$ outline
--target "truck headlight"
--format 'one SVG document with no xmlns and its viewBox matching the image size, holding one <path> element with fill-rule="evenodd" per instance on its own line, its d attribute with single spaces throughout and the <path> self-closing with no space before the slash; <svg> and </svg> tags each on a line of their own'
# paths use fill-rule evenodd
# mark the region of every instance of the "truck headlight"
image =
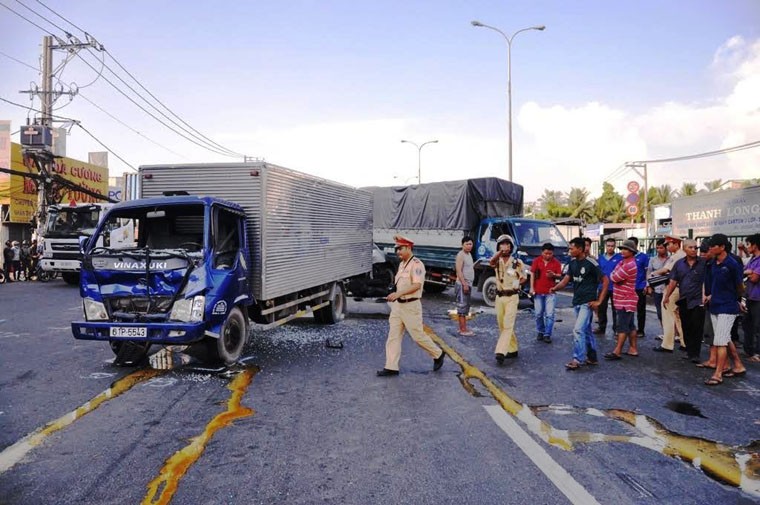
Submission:
<svg viewBox="0 0 760 505">
<path fill-rule="evenodd" d="M 97 321 L 108 320 L 108 315 L 105 307 L 103 303 L 89 298 L 83 299 L 83 304 L 85 319 L 89 321 Z"/>
<path fill-rule="evenodd" d="M 178 300 L 173 304 L 169 319 L 183 322 L 199 322 L 203 320 L 205 304 L 205 296 L 196 296 L 190 299 Z"/>
</svg>

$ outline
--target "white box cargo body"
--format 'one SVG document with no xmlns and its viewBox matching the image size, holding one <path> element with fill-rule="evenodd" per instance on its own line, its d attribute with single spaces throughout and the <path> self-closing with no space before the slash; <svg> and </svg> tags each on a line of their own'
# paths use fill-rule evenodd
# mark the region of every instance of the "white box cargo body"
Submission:
<svg viewBox="0 0 760 505">
<path fill-rule="evenodd" d="M 364 274 L 372 270 L 372 196 L 369 192 L 264 162 L 236 163 L 140 166 L 141 198 L 161 197 L 167 193 L 184 191 L 191 195 L 216 197 L 240 204 L 246 212 L 248 245 L 253 265 L 249 272 L 253 294 L 257 300 L 270 300 L 306 289 Z"/>
</svg>

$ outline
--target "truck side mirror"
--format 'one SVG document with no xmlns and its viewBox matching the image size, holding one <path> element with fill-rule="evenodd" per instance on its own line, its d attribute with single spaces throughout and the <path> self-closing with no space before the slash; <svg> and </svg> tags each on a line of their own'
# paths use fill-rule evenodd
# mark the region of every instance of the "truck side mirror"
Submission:
<svg viewBox="0 0 760 505">
<path fill-rule="evenodd" d="M 80 253 L 84 254 L 84 251 L 86 244 L 90 237 L 85 235 L 80 235 L 78 238 L 79 245 L 79 249 Z"/>
</svg>

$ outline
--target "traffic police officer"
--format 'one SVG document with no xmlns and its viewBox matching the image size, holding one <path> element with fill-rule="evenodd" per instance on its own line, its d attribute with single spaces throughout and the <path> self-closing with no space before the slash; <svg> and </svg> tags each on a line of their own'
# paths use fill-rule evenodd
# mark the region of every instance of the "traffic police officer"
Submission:
<svg viewBox="0 0 760 505">
<path fill-rule="evenodd" d="M 376 373 L 379 377 L 399 375 L 399 365 L 404 329 L 408 331 L 414 341 L 434 359 L 433 370 L 439 370 L 443 364 L 445 354 L 423 330 L 421 299 L 423 286 L 425 278 L 425 268 L 423 263 L 413 255 L 413 242 L 405 237 L 397 235 L 393 237 L 396 244 L 395 250 L 400 260 L 398 271 L 395 277 L 395 291 L 386 297 L 391 309 L 389 320 L 390 327 L 386 345 L 386 363 L 384 368 Z"/>
<path fill-rule="evenodd" d="M 496 277 L 497 295 L 495 305 L 498 325 L 500 332 L 495 351 L 495 356 L 498 363 L 502 364 L 505 358 L 516 358 L 518 354 L 518 343 L 514 329 L 519 300 L 520 285 L 527 281 L 524 262 L 512 256 L 514 245 L 513 239 L 506 233 L 497 238 L 497 253 L 489 260 L 490 266 L 495 270 Z"/>
</svg>

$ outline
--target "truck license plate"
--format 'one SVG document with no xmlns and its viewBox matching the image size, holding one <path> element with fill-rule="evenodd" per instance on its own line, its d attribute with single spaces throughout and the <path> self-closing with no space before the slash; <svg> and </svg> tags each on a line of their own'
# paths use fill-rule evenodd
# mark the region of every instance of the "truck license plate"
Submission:
<svg viewBox="0 0 760 505">
<path fill-rule="evenodd" d="M 110 337 L 147 337 L 147 328 L 143 327 L 110 327 Z"/>
</svg>

